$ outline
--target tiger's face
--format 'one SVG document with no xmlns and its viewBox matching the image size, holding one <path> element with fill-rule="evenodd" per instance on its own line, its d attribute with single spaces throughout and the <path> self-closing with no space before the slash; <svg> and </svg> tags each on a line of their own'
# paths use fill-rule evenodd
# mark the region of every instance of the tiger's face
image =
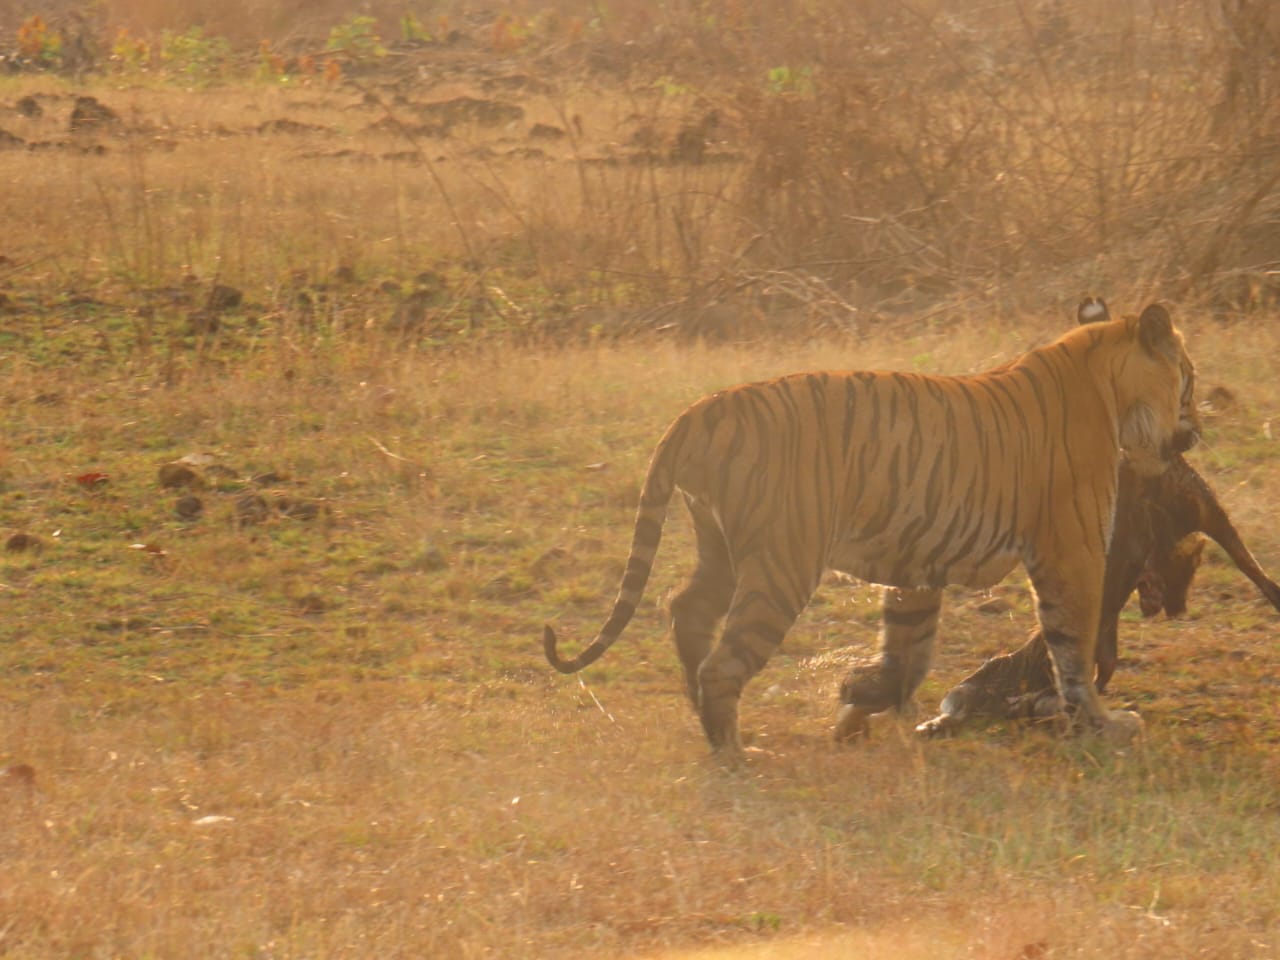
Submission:
<svg viewBox="0 0 1280 960">
<path fill-rule="evenodd" d="M 1198 440 L 1201 427 L 1195 399 L 1195 367 L 1186 351 L 1182 336 L 1174 327 L 1167 310 L 1159 304 L 1151 304 L 1137 317 L 1123 320 L 1127 342 L 1120 374 L 1115 380 L 1120 411 L 1120 441 L 1135 469 L 1147 475 L 1162 473 L 1173 455 L 1190 449 Z"/>
</svg>

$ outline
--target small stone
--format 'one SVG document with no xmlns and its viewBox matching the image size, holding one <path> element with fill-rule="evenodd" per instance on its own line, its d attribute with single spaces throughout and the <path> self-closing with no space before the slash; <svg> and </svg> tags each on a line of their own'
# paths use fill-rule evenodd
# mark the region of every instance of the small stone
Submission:
<svg viewBox="0 0 1280 960">
<path fill-rule="evenodd" d="M 225 284 L 216 284 L 211 288 L 208 298 L 206 309 L 215 313 L 219 313 L 235 309 L 243 303 L 243 292 L 236 288 Z"/>
<path fill-rule="evenodd" d="M 298 598 L 297 605 L 300 612 L 306 615 L 318 615 L 324 613 L 330 606 L 320 594 L 314 592 L 310 592 Z"/>
<path fill-rule="evenodd" d="M 235 515 L 237 523 L 242 526 L 260 523 L 266 520 L 270 512 L 267 501 L 260 495 L 253 493 L 249 493 L 238 498 L 235 503 Z"/>
<path fill-rule="evenodd" d="M 204 504 L 199 497 L 192 495 L 186 495 L 177 500 L 175 506 L 175 512 L 179 518 L 188 521 L 196 520 L 203 514 Z"/>
<path fill-rule="evenodd" d="M 6 783 L 31 789 L 35 786 L 35 771 L 30 765 L 19 763 L 0 768 L 0 783 Z"/>
<path fill-rule="evenodd" d="M 6 540 L 5 549 L 10 552 L 17 553 L 30 550 L 38 552 L 43 549 L 44 543 L 38 536 L 24 532 L 16 532 Z"/>
<path fill-rule="evenodd" d="M 173 489 L 199 487 L 202 483 L 199 473 L 188 465 L 180 462 L 169 462 L 161 465 L 158 470 L 158 480 L 161 488 Z"/>
</svg>

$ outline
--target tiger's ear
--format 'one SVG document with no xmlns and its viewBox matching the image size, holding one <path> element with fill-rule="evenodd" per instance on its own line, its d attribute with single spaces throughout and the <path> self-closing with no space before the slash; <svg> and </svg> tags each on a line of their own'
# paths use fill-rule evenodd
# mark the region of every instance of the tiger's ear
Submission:
<svg viewBox="0 0 1280 960">
<path fill-rule="evenodd" d="M 1170 314 L 1165 307 L 1156 302 L 1147 306 L 1137 320 L 1137 330 L 1139 342 L 1147 352 L 1152 354 L 1168 350 L 1175 340 L 1174 328 Z"/>
<path fill-rule="evenodd" d="M 1111 319 L 1108 307 L 1102 298 L 1086 297 L 1080 303 L 1077 312 L 1077 320 L 1080 325 L 1109 321 Z"/>
</svg>

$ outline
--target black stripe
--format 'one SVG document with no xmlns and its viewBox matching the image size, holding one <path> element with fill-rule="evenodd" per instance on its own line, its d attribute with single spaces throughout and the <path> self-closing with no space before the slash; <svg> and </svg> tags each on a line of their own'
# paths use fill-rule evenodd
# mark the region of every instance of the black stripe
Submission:
<svg viewBox="0 0 1280 960">
<path fill-rule="evenodd" d="M 847 465 L 849 458 L 849 452 L 853 434 L 856 411 L 857 410 L 855 381 L 851 378 L 845 377 L 845 398 L 844 421 L 842 425 L 842 461 Z"/>
<path fill-rule="evenodd" d="M 875 513 L 869 520 L 867 524 L 859 533 L 862 538 L 872 537 L 884 531 L 889 525 L 897 512 L 902 489 L 899 470 L 900 450 L 895 444 L 891 457 L 884 488 L 886 493 Z"/>
<path fill-rule="evenodd" d="M 662 523 L 647 516 L 637 516 L 633 538 L 633 543 L 651 546 L 657 544 L 661 538 L 663 527 Z"/>
</svg>

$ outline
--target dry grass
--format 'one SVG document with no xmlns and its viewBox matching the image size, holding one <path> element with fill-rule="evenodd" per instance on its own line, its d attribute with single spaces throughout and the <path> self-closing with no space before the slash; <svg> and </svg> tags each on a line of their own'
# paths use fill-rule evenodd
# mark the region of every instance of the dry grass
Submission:
<svg viewBox="0 0 1280 960">
<path fill-rule="evenodd" d="M 1277 947 L 1274 786 L 1280 725 L 1270 694 L 1280 670 L 1268 612 L 1237 575 L 1211 562 L 1194 597 L 1192 622 L 1126 621 L 1114 700 L 1138 703 L 1150 724 L 1147 748 L 1120 755 L 996 725 L 951 742 L 923 745 L 886 718 L 868 746 L 839 750 L 827 741 L 843 659 L 871 648 L 877 610 L 867 590 L 828 585 L 748 697 L 745 721 L 772 755 L 736 776 L 711 766 L 661 633 L 659 604 L 688 566 L 688 529 L 673 518 L 648 600 L 625 642 L 578 683 L 549 674 L 536 647 L 540 623 L 551 618 L 579 641 L 596 628 L 616 584 L 642 466 L 661 425 L 692 397 L 722 384 L 803 367 L 846 365 L 975 370 L 1060 325 L 1043 316 L 1017 334 L 985 325 L 876 343 L 712 348 L 668 343 L 549 351 L 498 347 L 422 356 L 355 339 L 339 354 L 297 353 L 286 368 L 272 345 L 227 368 L 194 368 L 182 389 L 148 387 L 145 371 L 96 381 L 9 365 L 0 392 L 9 399 L 2 524 L 44 537 L 44 553 L 4 554 L 0 586 L 17 616 L 6 621 L 0 759 L 35 768 L 35 795 L 16 780 L 3 786 L 3 943 L 21 956 L 632 956 L 803 955 L 818 938 L 854 955 L 1014 957 L 1047 948 L 1052 956 L 1237 956 Z M 1218 419 L 1199 458 L 1265 563 L 1278 564 L 1266 500 L 1279 460 L 1261 425 L 1280 404 L 1266 357 L 1270 334 L 1205 324 L 1185 317 L 1206 384 L 1232 382 L 1243 405 Z M 178 522 L 155 487 L 155 465 L 193 449 L 214 450 L 241 475 L 271 468 L 292 475 L 297 493 L 327 498 L 329 519 L 238 528 L 230 521 L 237 489 L 203 491 L 209 511 L 195 526 Z M 1004 588 L 1018 612 L 993 624 L 959 591 L 949 603 L 943 659 L 923 695 L 927 702 L 986 655 L 1019 642 L 1031 616 L 1017 582 Z M 106 489 L 83 492 L 68 475 L 84 466 L 112 474 Z M 131 542 L 154 542 L 168 552 L 159 562 L 128 549 Z M 324 599 L 318 612 L 297 603 L 308 592 Z M 428 545 L 443 554 L 444 567 L 422 561 Z M 61 402 L 31 400 L 48 389 L 64 390 Z"/>
<path fill-rule="evenodd" d="M 1201 2 L 1172 17 L 1125 5 L 1065 4 L 1084 59 L 1036 48 L 1021 15 L 974 25 L 923 4 L 909 17 L 898 4 L 630 6 L 568 40 L 597 10 L 514 11 L 535 29 L 522 49 L 493 50 L 488 15 L 450 6 L 471 45 L 403 52 L 353 85 L 240 83 L 182 90 L 158 77 L 6 78 L 0 101 L 35 94 L 46 114 L 0 124 L 43 149 L 0 151 L 0 217 L 11 226 L 0 250 L 0 531 L 34 536 L 37 546 L 0 555 L 0 954 L 41 957 L 747 956 L 1060 957 L 1263 956 L 1280 950 L 1276 799 L 1280 754 L 1275 615 L 1215 552 L 1199 576 L 1189 621 L 1124 620 L 1113 698 L 1144 712 L 1149 742 L 1122 754 L 1000 723 L 927 745 L 885 717 L 868 745 L 842 750 L 828 742 L 838 678 L 873 645 L 879 607 L 870 589 L 827 583 L 745 701 L 744 722 L 768 753 L 732 776 L 711 765 L 662 632 L 664 600 L 689 568 L 690 531 L 674 510 L 647 597 L 626 639 L 582 681 L 553 676 L 537 648 L 542 623 L 554 620 L 572 645 L 595 631 L 617 586 L 644 464 L 664 424 L 695 397 L 727 384 L 818 366 L 978 371 L 1059 333 L 1085 291 L 1130 310 L 1192 277 L 1262 277 L 1274 204 L 1264 135 L 1273 103 L 1244 78 L 1225 134 L 1202 115 L 1229 48 Z M 1191 290 L 1180 314 L 1205 385 L 1232 388 L 1195 457 L 1264 565 L 1280 570 L 1269 492 L 1278 482 L 1274 310 L 1249 323 L 1219 324 Z M 985 657 L 1020 643 L 1032 619 L 1027 591 L 1017 577 L 999 588 L 1015 611 L 992 619 L 962 590 L 950 595 L 938 667 L 920 695 L 926 706 Z M 462 95 L 523 107 L 521 121 L 406 136 L 421 104 Z M 181 520 L 157 468 L 197 453 L 201 518 Z M 122 127 L 71 137 L 66 124 L 78 93 L 89 91 L 121 113 Z M 219 5 L 248 32 L 325 29 L 276 18 L 286 5 Z M 1217 136 L 1242 145 L 1187 165 L 1163 160 Z M 167 27 L 172 5 L 130 4 L 135 30 Z M 990 70 L 947 73 L 986 52 L 1010 58 Z M 214 283 L 239 287 L 243 303 L 214 310 Z M 691 124 L 706 136 L 688 155 L 673 155 Z M 533 123 L 560 126 L 562 139 L 531 138 Z M 1106 163 L 1075 148 L 1105 140 Z M 258 131 L 278 119 L 321 128 Z"/>
<path fill-rule="evenodd" d="M 1275 67 L 1280 25 L 1254 4 L 1185 3 L 1166 9 L 1135 2 L 1016 5 L 1004 14 L 938 5 L 815 3 L 802 10 L 726 3 L 610 12 L 568 0 L 498 16 L 462 5 L 441 11 L 461 39 L 422 47 L 396 43 L 392 5 L 374 5 L 392 53 L 374 64 L 355 62 L 336 83 L 296 71 L 272 82 L 175 90 L 163 64 L 132 74 L 104 61 L 101 81 L 69 84 L 47 76 L 9 80 L 11 91 L 44 97 L 45 119 L 8 118 L 3 127 L 30 142 L 66 143 L 70 96 L 88 86 L 120 113 L 123 125 L 43 151 L 37 165 L 21 150 L 0 152 L 0 173 L 13 183 L 0 214 L 30 225 L 7 253 L 27 283 L 46 288 L 173 287 L 185 274 L 245 286 L 254 302 L 288 312 L 290 284 L 327 282 L 339 268 L 372 285 L 387 278 L 406 288 L 426 269 L 446 274 L 457 329 L 485 321 L 555 330 L 601 326 L 599 315 L 575 316 L 581 306 L 680 303 L 679 321 L 698 329 L 701 313 L 720 304 L 778 322 L 815 319 L 868 332 L 900 314 L 982 307 L 1011 318 L 1095 288 L 1133 287 L 1232 310 L 1274 303 L 1276 192 Z M 468 96 L 520 113 L 518 119 L 456 122 L 445 137 L 423 105 Z M 309 46 L 272 23 L 288 9 L 246 3 L 224 11 L 292 57 Z M 237 34 L 236 70 L 251 73 L 255 47 Z M 316 128 L 259 133 L 280 120 Z M 91 20 L 109 35 L 110 5 Z M 79 148 L 108 150 L 87 163 Z"/>
<path fill-rule="evenodd" d="M 206 91 L 135 89 L 100 93 L 134 131 L 126 136 L 88 134 L 68 140 L 65 131 L 73 101 L 44 84 L 24 84 L 47 105 L 44 118 L 12 126 L 30 142 L 67 144 L 44 152 L 38 165 L 22 150 L 0 153 L 0 174 L 22 186 L 0 200 L 0 213 L 29 225 L 7 245 L 8 273 L 47 302 L 74 292 L 168 317 L 186 315 L 183 282 L 197 281 L 196 302 L 213 282 L 229 282 L 246 290 L 258 311 L 294 316 L 298 289 L 326 286 L 343 270 L 351 282 L 328 298 L 319 320 L 342 327 L 386 327 L 398 299 L 424 271 L 439 273 L 447 287 L 440 322 L 452 332 L 476 325 L 555 327 L 558 318 L 587 302 L 642 302 L 688 285 L 671 276 L 698 272 L 708 247 L 726 247 L 732 239 L 712 217 L 723 217 L 727 187 L 739 174 L 734 166 L 650 169 L 612 157 L 611 141 L 631 135 L 635 107 L 652 115 L 681 110 L 680 99 L 644 95 L 637 104 L 584 89 L 523 98 L 524 120 L 514 128 L 461 125 L 445 140 L 413 133 L 420 124 L 412 107 L 394 104 L 388 91 L 373 105 L 363 104 L 359 90 L 278 90 L 267 87 Z M 589 143 L 529 141 L 523 132 L 538 123 L 561 129 L 562 117 L 571 114 L 593 133 Z M 483 92 L 477 80 L 440 84 L 421 102 L 438 102 Z M 312 125 L 316 129 L 271 130 L 280 122 Z M 98 147 L 109 152 L 86 157 L 81 151 Z"/>
</svg>

